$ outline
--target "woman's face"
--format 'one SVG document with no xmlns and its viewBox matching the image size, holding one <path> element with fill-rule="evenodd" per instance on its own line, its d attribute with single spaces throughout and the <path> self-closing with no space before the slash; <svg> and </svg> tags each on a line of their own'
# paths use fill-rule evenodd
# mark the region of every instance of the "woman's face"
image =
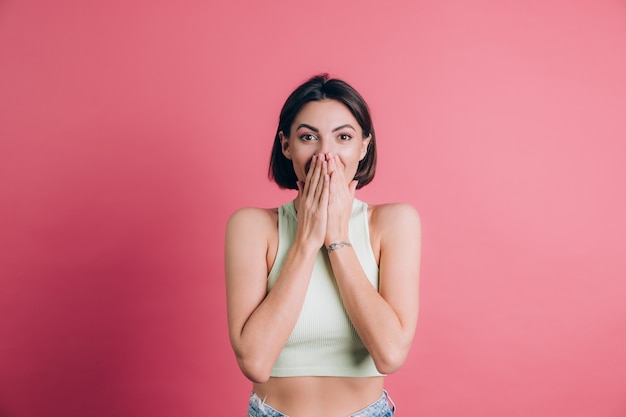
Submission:
<svg viewBox="0 0 626 417">
<path fill-rule="evenodd" d="M 345 176 L 350 182 L 354 177 L 357 171 L 359 161 L 365 157 L 371 136 L 364 138 L 361 127 L 348 108 L 342 103 L 335 100 L 328 99 L 320 101 L 312 101 L 303 106 L 295 118 L 288 138 L 280 131 L 280 135 L 283 154 L 287 159 L 291 160 L 297 177 L 300 181 L 304 181 L 313 155 L 323 154 L 327 156 L 331 153 L 338 156 L 343 166 Z"/>
</svg>

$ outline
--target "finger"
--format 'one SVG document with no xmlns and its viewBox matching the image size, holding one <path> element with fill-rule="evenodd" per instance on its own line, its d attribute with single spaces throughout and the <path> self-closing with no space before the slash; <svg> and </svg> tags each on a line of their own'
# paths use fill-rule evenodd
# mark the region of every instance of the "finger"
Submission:
<svg viewBox="0 0 626 417">
<path fill-rule="evenodd" d="M 325 160 L 321 162 L 321 168 L 320 179 L 319 179 L 315 193 L 315 201 L 319 201 L 323 192 L 323 190 L 325 186 L 326 177 L 328 176 L 328 164 Z"/>
<path fill-rule="evenodd" d="M 334 154 L 330 154 L 328 155 L 329 167 L 329 174 L 334 175 L 337 170 L 336 156 Z"/>
<path fill-rule="evenodd" d="M 320 199 L 320 206 L 324 208 L 328 208 L 330 195 L 330 176 L 327 172 L 324 176 L 322 192 Z"/>
<path fill-rule="evenodd" d="M 308 171 L 307 170 L 305 181 L 303 193 L 308 196 L 311 187 L 314 170 L 317 158 L 317 156 L 313 155 Z"/>
<path fill-rule="evenodd" d="M 333 155 L 333 162 L 337 171 L 343 174 L 345 167 L 338 155 Z"/>
<path fill-rule="evenodd" d="M 344 172 L 344 167 L 338 156 L 334 155 L 331 159 L 330 166 L 331 166 L 330 171 L 332 172 L 332 176 L 336 178 L 339 183 L 347 185 Z"/>
<path fill-rule="evenodd" d="M 310 181 L 310 188 L 307 195 L 308 195 L 309 201 L 317 202 L 319 199 L 319 191 L 322 186 L 320 183 L 322 176 L 322 171 L 324 162 L 325 163 L 323 155 L 317 155 L 315 165 L 310 168 L 313 172 Z"/>
<path fill-rule="evenodd" d="M 334 160 L 335 156 L 333 153 L 328 153 L 327 158 L 329 165 L 329 174 L 332 174 L 336 168 L 337 168 Z"/>
<path fill-rule="evenodd" d="M 316 158 L 315 164 L 313 168 L 312 183 L 311 185 L 316 188 L 319 184 L 320 178 L 322 174 L 322 171 L 324 163 L 325 163 L 324 156 L 320 154 L 318 154 Z M 313 190 L 315 192 L 316 190 L 317 189 Z"/>
<path fill-rule="evenodd" d="M 329 201 L 335 202 L 339 197 L 341 190 L 341 181 L 339 173 L 335 169 L 329 176 Z"/>
</svg>

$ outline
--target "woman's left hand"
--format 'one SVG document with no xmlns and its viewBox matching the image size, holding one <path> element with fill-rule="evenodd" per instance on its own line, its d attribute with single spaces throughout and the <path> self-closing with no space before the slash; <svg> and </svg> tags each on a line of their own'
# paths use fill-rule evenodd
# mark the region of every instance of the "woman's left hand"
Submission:
<svg viewBox="0 0 626 417">
<path fill-rule="evenodd" d="M 332 154 L 328 154 L 327 158 L 330 177 L 328 211 L 325 245 L 327 246 L 331 243 L 343 241 L 349 242 L 349 233 L 348 226 L 350 217 L 352 212 L 353 202 L 358 181 L 354 180 L 348 182 L 345 176 L 345 167 L 337 155 Z"/>
</svg>

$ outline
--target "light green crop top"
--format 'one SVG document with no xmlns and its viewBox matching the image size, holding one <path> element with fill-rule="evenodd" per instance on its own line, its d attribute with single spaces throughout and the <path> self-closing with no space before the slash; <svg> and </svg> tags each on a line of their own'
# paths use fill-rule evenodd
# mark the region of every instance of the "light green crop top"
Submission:
<svg viewBox="0 0 626 417">
<path fill-rule="evenodd" d="M 371 356 L 361 341 L 347 315 L 340 297 L 326 249 L 322 248 L 317 254 L 311 278 L 302 309 L 297 322 L 271 373 L 272 377 L 317 376 L 365 377 L 384 375 L 377 371 Z M 367 208 L 367 203 L 355 199 L 349 226 L 350 241 L 361 265 L 372 286 L 378 289 L 379 271 L 370 243 Z M 272 288 L 280 273 L 286 256 L 294 241 L 297 223 L 296 213 L 293 201 L 278 208 L 278 225 L 279 239 L 277 256 L 268 278 L 268 292 Z"/>
</svg>

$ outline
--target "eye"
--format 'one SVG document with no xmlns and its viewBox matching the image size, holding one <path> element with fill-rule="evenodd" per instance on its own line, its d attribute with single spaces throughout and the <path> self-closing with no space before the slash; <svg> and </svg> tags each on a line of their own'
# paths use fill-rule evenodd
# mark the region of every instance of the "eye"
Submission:
<svg viewBox="0 0 626 417">
<path fill-rule="evenodd" d="M 300 135 L 299 138 L 304 141 L 312 141 L 316 139 L 316 138 L 314 135 L 307 133 Z"/>
<path fill-rule="evenodd" d="M 345 141 L 349 140 L 353 137 L 349 134 L 345 133 L 341 134 L 338 137 L 340 140 Z"/>
</svg>

